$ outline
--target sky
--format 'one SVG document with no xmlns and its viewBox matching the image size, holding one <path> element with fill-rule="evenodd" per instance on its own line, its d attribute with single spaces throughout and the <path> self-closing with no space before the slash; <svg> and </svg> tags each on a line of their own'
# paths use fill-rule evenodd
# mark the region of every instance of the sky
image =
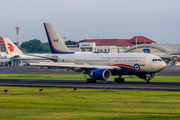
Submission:
<svg viewBox="0 0 180 120">
<path fill-rule="evenodd" d="M 34 39 L 40 40 L 43 42 L 47 42 L 47 38 L 45 32 L 43 24 L 44 22 L 48 23 L 52 23 L 60 35 L 61 37 L 65 37 L 65 40 L 70 40 L 77 41 L 85 39 L 111 39 L 115 38 L 122 39 L 130 39 L 134 36 L 144 36 L 150 39 L 155 41 L 159 44 L 180 44 L 180 0 L 0 0 L 0 36 L 4 38 L 10 38 L 14 42 L 16 42 L 16 26 L 20 27 L 19 34 L 19 41 L 20 43 Z"/>
</svg>

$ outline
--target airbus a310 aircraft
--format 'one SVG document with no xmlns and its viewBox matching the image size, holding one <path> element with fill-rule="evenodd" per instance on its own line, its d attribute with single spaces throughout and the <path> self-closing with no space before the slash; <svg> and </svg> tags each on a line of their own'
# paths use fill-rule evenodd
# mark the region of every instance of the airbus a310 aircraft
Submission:
<svg viewBox="0 0 180 120">
<path fill-rule="evenodd" d="M 87 74 L 91 77 L 86 80 L 87 83 L 94 83 L 98 80 L 101 80 L 106 81 L 110 79 L 112 75 L 120 76 L 113 81 L 118 82 L 124 82 L 124 78 L 121 78 L 122 75 L 135 75 L 142 79 L 145 79 L 145 83 L 149 83 L 151 79 L 155 78 L 155 73 L 156 73 L 164 69 L 166 65 L 164 61 L 159 57 L 155 55 L 143 53 L 81 53 L 75 53 L 69 50 L 51 23 L 44 23 L 44 25 L 47 36 L 50 46 L 53 58 L 57 58 L 57 62 L 49 63 L 45 62 L 35 63 L 29 64 L 32 65 L 37 65 L 43 67 L 47 66 L 51 66 L 57 68 L 68 68 L 68 70 L 71 70 L 86 74 Z"/>
</svg>

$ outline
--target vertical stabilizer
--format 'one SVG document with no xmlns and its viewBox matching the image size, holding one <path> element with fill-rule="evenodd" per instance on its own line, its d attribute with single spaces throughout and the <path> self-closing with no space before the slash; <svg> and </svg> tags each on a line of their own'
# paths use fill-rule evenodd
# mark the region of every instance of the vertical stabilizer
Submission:
<svg viewBox="0 0 180 120">
<path fill-rule="evenodd" d="M 23 54 L 21 50 L 8 38 L 4 38 L 3 37 L 4 41 L 7 51 L 7 53 L 10 55 L 19 55 Z"/>
<path fill-rule="evenodd" d="M 44 23 L 44 25 L 47 36 L 51 50 L 52 53 L 55 54 L 74 54 L 74 52 L 73 52 L 67 48 L 67 47 L 64 42 L 61 38 L 56 30 L 51 23 Z"/>
</svg>

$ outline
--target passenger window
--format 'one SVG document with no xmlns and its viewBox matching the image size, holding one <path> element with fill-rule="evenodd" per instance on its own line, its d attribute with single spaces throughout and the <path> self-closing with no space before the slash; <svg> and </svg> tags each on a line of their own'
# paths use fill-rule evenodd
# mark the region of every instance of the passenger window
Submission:
<svg viewBox="0 0 180 120">
<path fill-rule="evenodd" d="M 160 59 L 158 59 L 158 61 L 163 61 Z"/>
</svg>

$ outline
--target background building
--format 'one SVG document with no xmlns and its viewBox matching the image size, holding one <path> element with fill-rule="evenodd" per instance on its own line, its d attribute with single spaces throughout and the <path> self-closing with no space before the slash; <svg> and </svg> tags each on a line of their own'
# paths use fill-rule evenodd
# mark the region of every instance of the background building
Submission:
<svg viewBox="0 0 180 120">
<path fill-rule="evenodd" d="M 2 37 L 0 35 L 0 52 L 5 52 L 6 51 L 4 41 Z"/>
<path fill-rule="evenodd" d="M 120 53 L 124 51 L 125 49 L 130 48 L 130 47 L 135 45 L 137 40 L 137 44 L 151 44 L 156 43 L 156 42 L 147 38 L 143 36 L 136 36 L 130 39 L 89 39 L 84 41 L 80 43 L 75 44 L 74 46 L 74 50 L 76 51 L 73 52 L 77 52 L 78 52 L 79 49 L 79 52 L 104 52 L 115 53 Z M 73 51 L 73 47 L 72 46 L 68 46 L 72 51 Z M 76 46 L 76 50 L 75 49 Z"/>
<path fill-rule="evenodd" d="M 142 45 L 133 46 L 123 51 L 123 53 L 128 53 L 141 52 L 153 54 L 161 57 L 162 59 L 170 61 L 169 60 L 175 59 L 179 57 L 180 57 L 180 44 L 140 44 Z"/>
</svg>

